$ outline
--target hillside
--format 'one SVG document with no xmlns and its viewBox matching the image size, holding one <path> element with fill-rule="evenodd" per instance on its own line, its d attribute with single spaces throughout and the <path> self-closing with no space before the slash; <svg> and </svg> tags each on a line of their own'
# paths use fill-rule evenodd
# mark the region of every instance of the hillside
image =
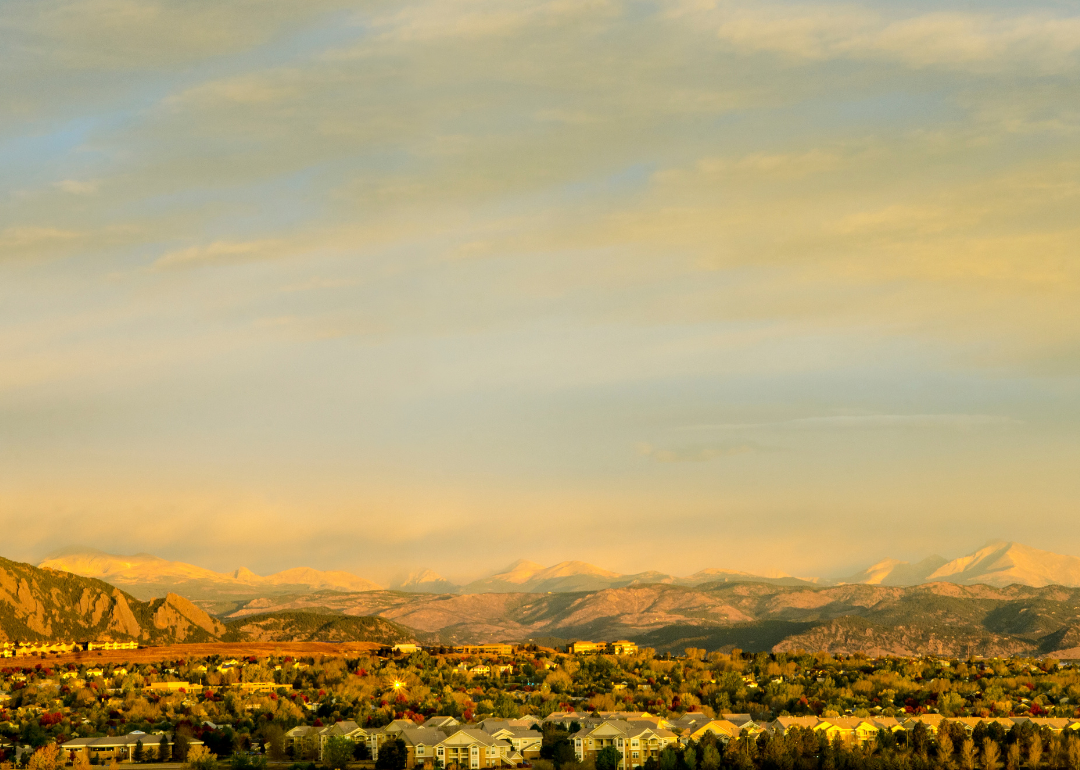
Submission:
<svg viewBox="0 0 1080 770">
<path fill-rule="evenodd" d="M 281 603 L 261 601 L 232 613 L 235 619 L 270 612 L 313 610 L 350 615 L 377 615 L 450 643 L 540 639 L 603 639 L 628 638 L 666 651 L 695 646 L 711 649 L 821 649 L 836 652 L 875 651 L 884 654 L 920 654 L 921 650 L 950 655 L 1044 653 L 1076 645 L 1080 636 L 1080 589 L 972 586 L 938 583 L 909 587 L 858 585 L 817 587 L 746 583 L 714 583 L 696 587 L 669 585 L 631 586 L 570 594 L 512 594 L 428 595 L 382 592 L 294 597 Z"/>
<path fill-rule="evenodd" d="M 0 641 L 68 640 L 73 641 L 135 640 L 142 644 L 202 643 L 220 641 L 367 641 L 386 643 L 415 639 L 413 632 L 385 619 L 306 613 L 264 614 L 226 624 L 210 615 L 187 599 L 172 593 L 161 598 L 143 602 L 120 590 L 99 580 L 0 558 Z"/>
<path fill-rule="evenodd" d="M 365 641 L 391 645 L 399 642 L 416 641 L 416 635 L 413 631 L 386 619 L 375 617 L 358 617 L 299 612 L 284 612 L 244 617 L 230 621 L 224 637 L 224 641 L 291 642 L 346 642 Z"/>
<path fill-rule="evenodd" d="M 143 602 L 104 582 L 67 573 L 33 566 L 0 558 L 0 640 L 123 640 L 134 639 L 144 643 L 163 643 L 179 641 L 205 641 L 217 638 L 224 630 L 223 624 L 175 593 L 150 602 Z"/>
</svg>

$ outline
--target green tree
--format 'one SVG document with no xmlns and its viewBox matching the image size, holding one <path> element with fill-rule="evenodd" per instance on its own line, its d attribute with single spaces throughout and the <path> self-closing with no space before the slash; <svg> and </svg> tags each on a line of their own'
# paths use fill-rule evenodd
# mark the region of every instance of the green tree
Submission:
<svg viewBox="0 0 1080 770">
<path fill-rule="evenodd" d="M 719 752 L 715 745 L 709 744 L 704 747 L 701 764 L 701 770 L 719 770 L 721 762 L 721 757 Z"/>
<path fill-rule="evenodd" d="M 678 757 L 674 749 L 670 747 L 666 747 L 661 751 L 658 764 L 659 770 L 676 770 L 678 763 Z"/>
<path fill-rule="evenodd" d="M 682 753 L 683 764 L 687 770 L 696 770 L 697 760 L 697 752 L 695 746 L 689 744 Z"/>
<path fill-rule="evenodd" d="M 172 748 L 172 762 L 185 763 L 187 760 L 190 744 L 187 736 L 181 733 L 175 733 Z"/>
<path fill-rule="evenodd" d="M 144 747 L 141 739 L 136 742 L 133 752 L 132 760 L 136 763 L 141 763 L 144 761 L 145 757 Z"/>
<path fill-rule="evenodd" d="M 344 770 L 353 758 L 355 746 L 352 740 L 343 736 L 332 736 L 326 740 L 323 749 L 323 764 L 332 770 Z M 382 752 L 380 752 L 380 760 L 382 757 Z"/>
<path fill-rule="evenodd" d="M 166 735 L 162 735 L 158 745 L 157 761 L 164 762 L 168 761 L 171 751 L 168 738 Z"/>
<path fill-rule="evenodd" d="M 596 770 L 618 770 L 618 766 L 620 758 L 619 753 L 613 746 L 606 746 L 596 755 L 595 764 Z"/>
</svg>

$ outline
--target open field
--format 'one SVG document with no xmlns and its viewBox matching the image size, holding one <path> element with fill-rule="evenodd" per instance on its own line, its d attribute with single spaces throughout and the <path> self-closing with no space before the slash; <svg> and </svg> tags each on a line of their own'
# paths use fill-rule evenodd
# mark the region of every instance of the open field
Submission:
<svg viewBox="0 0 1080 770">
<path fill-rule="evenodd" d="M 274 655 L 308 656 L 315 655 L 338 656 L 353 656 L 376 651 L 383 646 L 373 642 L 347 642 L 339 643 L 317 642 L 252 642 L 230 643 L 212 643 L 177 644 L 128 650 L 102 651 L 82 651 L 61 655 L 29 656 L 0 660 L 0 668 L 31 668 L 43 663 L 57 664 L 76 663 L 148 663 L 194 657 L 216 655 L 232 657 L 263 657 Z"/>
</svg>

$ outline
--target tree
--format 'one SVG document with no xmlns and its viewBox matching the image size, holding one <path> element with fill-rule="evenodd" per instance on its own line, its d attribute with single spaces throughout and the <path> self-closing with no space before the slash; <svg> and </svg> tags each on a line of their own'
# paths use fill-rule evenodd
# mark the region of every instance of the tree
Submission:
<svg viewBox="0 0 1080 770">
<path fill-rule="evenodd" d="M 172 750 L 172 761 L 182 763 L 187 762 L 190 744 L 187 736 L 178 732 L 174 734 Z"/>
<path fill-rule="evenodd" d="M 133 752 L 132 760 L 137 763 L 142 763 L 145 758 L 144 747 L 141 739 L 136 742 Z"/>
<path fill-rule="evenodd" d="M 1072 770 L 1080 770 L 1080 738 L 1071 735 L 1068 739 L 1066 751 L 1068 767 Z"/>
<path fill-rule="evenodd" d="M 697 762 L 697 753 L 695 747 L 692 745 L 688 745 L 684 750 L 682 754 L 683 762 L 686 770 L 695 770 Z"/>
<path fill-rule="evenodd" d="M 284 731 L 280 725 L 272 723 L 264 728 L 262 732 L 262 740 L 265 745 L 269 758 L 275 761 L 281 761 L 286 759 Z"/>
<path fill-rule="evenodd" d="M 1006 756 L 1006 764 L 1007 770 L 1020 770 L 1020 761 L 1021 755 L 1019 743 L 1013 743 L 1009 745 Z"/>
<path fill-rule="evenodd" d="M 704 746 L 701 764 L 701 770 L 719 770 L 721 762 L 720 753 L 714 744 Z"/>
<path fill-rule="evenodd" d="M 953 761 L 954 745 L 949 733 L 947 724 L 943 724 L 937 735 L 937 755 L 938 765 L 943 768 L 951 768 Z"/>
<path fill-rule="evenodd" d="M 1034 769 L 1039 767 L 1043 752 L 1042 738 L 1037 732 L 1032 736 L 1028 751 L 1028 761 L 1029 767 Z"/>
<path fill-rule="evenodd" d="M 375 765 L 376 770 L 405 770 L 407 762 L 407 750 L 404 741 L 399 738 L 391 741 L 387 741 L 379 750 Z"/>
<path fill-rule="evenodd" d="M 612 746 L 607 746 L 597 753 L 595 761 L 596 770 L 618 770 L 619 758 L 619 752 Z"/>
<path fill-rule="evenodd" d="M 676 770 L 678 763 L 678 757 L 674 749 L 670 747 L 666 747 L 660 752 L 658 766 L 660 770 Z"/>
<path fill-rule="evenodd" d="M 975 756 L 975 746 L 974 742 L 971 738 L 967 738 L 962 743 L 960 749 L 960 767 L 964 770 L 975 770 L 976 763 Z"/>
<path fill-rule="evenodd" d="M 168 738 L 166 735 L 162 735 L 158 745 L 158 753 L 157 760 L 160 762 L 167 762 L 170 756 L 171 750 Z"/>
<path fill-rule="evenodd" d="M 267 762 L 266 757 L 261 755 L 253 757 L 245 753 L 238 753 L 233 755 L 232 762 L 232 770 L 266 770 L 267 766 Z"/>
<path fill-rule="evenodd" d="M 189 748 L 186 753 L 186 761 L 185 766 L 186 770 L 218 770 L 217 755 L 212 753 L 205 746 L 197 745 Z"/>
<path fill-rule="evenodd" d="M 58 745 L 54 743 L 50 743 L 35 751 L 28 761 L 27 766 L 30 770 L 56 770 L 58 763 L 58 759 L 60 752 Z"/>
<path fill-rule="evenodd" d="M 982 759 L 985 770 L 998 770 L 1000 763 L 1000 748 L 996 741 L 989 737 L 985 737 L 982 742 Z"/>
<path fill-rule="evenodd" d="M 354 755 L 354 741 L 344 736 L 331 736 L 326 741 L 323 747 L 323 763 L 333 770 L 344 770 Z"/>
</svg>

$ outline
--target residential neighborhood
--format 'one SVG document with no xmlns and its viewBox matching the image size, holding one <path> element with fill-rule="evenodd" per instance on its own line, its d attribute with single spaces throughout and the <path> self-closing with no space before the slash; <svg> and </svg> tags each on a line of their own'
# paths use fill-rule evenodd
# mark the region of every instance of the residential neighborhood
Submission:
<svg viewBox="0 0 1080 770">
<path fill-rule="evenodd" d="M 945 756 L 963 768 L 966 756 L 1019 751 L 1027 768 L 1031 757 L 1058 757 L 1065 768 L 1071 752 L 1080 752 L 1080 670 L 1071 662 L 1046 659 L 950 659 L 713 652 L 688 647 L 682 655 L 657 655 L 654 650 L 604 642 L 573 652 L 531 644 L 460 647 L 387 647 L 360 655 L 216 655 L 149 662 L 67 661 L 55 652 L 14 658 L 0 668 L 0 763 L 25 763 L 52 745 L 66 764 L 183 762 L 188 755 L 260 759 L 273 763 L 404 770 L 535 768 L 542 770 L 715 770 L 728 767 L 773 767 L 781 754 L 808 767 L 837 767 L 855 757 L 902 758 L 915 769 L 923 759 L 927 770 Z"/>
</svg>

